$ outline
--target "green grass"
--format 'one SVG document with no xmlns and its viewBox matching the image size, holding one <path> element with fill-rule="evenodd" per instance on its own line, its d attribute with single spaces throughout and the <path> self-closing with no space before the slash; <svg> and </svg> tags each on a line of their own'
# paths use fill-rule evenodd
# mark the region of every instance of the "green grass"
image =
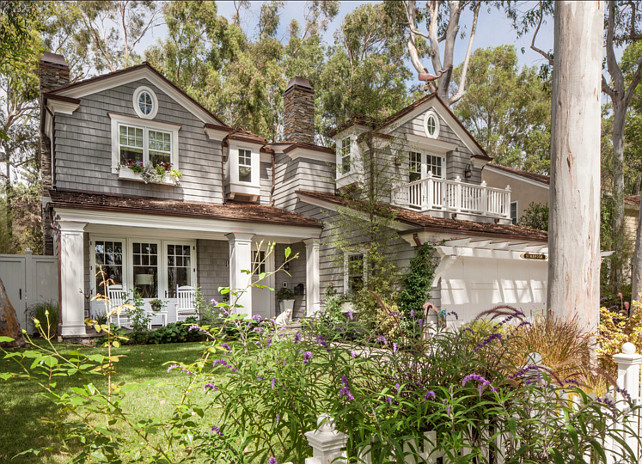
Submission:
<svg viewBox="0 0 642 464">
<path fill-rule="evenodd" d="M 176 370 L 168 374 L 166 363 L 173 361 L 182 362 L 193 362 L 199 357 L 205 344 L 201 343 L 185 343 L 181 344 L 128 346 L 118 348 L 114 354 L 124 355 L 117 364 L 117 374 L 112 381 L 118 383 L 122 382 L 143 384 L 140 388 L 128 394 L 122 407 L 136 419 L 169 417 L 172 410 L 172 403 L 180 398 L 182 391 L 181 386 L 187 385 L 186 376 Z M 62 414 L 52 402 L 42 395 L 42 389 L 34 383 L 20 379 L 13 379 L 5 382 L 0 380 L 0 454 L 0 462 L 23 463 L 61 463 L 70 461 L 70 457 L 60 452 L 48 455 L 12 457 L 24 450 L 46 446 L 60 441 L 54 426 L 46 422 Z M 60 351 L 79 350 L 86 354 L 100 353 L 106 355 L 106 348 L 82 347 L 73 345 L 55 344 Z M 85 382 L 81 377 L 69 378 L 59 377 L 57 391 L 74 386 L 82 386 Z M 13 360 L 0 357 L 0 372 L 17 372 L 18 367 Z M 92 380 L 97 386 L 106 388 L 107 380 L 101 376 L 91 376 Z M 203 395 L 202 389 L 194 389 L 192 395 Z"/>
</svg>

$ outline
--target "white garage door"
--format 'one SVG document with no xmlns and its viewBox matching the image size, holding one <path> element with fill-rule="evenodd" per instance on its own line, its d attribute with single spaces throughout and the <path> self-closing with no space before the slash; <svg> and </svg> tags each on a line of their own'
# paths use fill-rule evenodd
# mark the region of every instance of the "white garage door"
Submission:
<svg viewBox="0 0 642 464">
<path fill-rule="evenodd" d="M 548 262 L 544 261 L 526 260 L 510 260 L 466 257 L 460 257 L 441 275 L 441 308 L 449 312 L 456 311 L 460 321 L 468 321 L 473 319 L 481 312 L 503 304 L 513 306 L 529 315 L 540 314 L 545 306 Z"/>
</svg>

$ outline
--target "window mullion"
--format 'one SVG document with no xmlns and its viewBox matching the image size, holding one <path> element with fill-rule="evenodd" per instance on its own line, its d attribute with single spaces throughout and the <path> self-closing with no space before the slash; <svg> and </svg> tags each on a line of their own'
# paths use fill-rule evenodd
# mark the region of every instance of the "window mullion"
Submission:
<svg viewBox="0 0 642 464">
<path fill-rule="evenodd" d="M 148 148 L 149 142 L 149 131 L 147 127 L 143 128 L 143 165 L 145 166 L 150 163 L 149 162 L 149 152 Z"/>
</svg>

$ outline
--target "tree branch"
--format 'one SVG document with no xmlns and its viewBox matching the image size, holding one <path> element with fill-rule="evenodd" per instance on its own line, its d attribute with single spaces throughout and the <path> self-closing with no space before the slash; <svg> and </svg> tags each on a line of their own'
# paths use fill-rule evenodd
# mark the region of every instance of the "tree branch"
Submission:
<svg viewBox="0 0 642 464">
<path fill-rule="evenodd" d="M 606 93 L 611 99 L 612 100 L 615 98 L 616 94 L 614 90 L 608 85 L 608 83 L 603 75 L 602 76 L 602 92 Z"/>
<path fill-rule="evenodd" d="M 421 61 L 418 52 L 414 37 L 416 28 L 415 25 L 415 0 L 410 0 L 408 1 L 404 1 L 406 15 L 410 28 L 410 32 L 407 45 L 411 61 L 418 73 L 427 72 Z M 425 36 L 419 33 L 418 35 Z"/>
<path fill-rule="evenodd" d="M 472 52 L 473 42 L 475 36 L 478 19 L 481 3 L 477 3 L 474 8 L 474 15 L 471 30 L 471 32 L 463 65 L 457 92 L 454 96 L 450 98 L 450 105 L 454 104 L 460 99 L 461 99 L 465 92 L 466 79 L 467 75 L 468 66 L 470 58 Z"/>
<path fill-rule="evenodd" d="M 615 0 L 610 0 L 608 6 L 609 13 L 607 27 L 606 49 L 607 69 L 613 83 L 615 96 L 624 96 L 624 78 L 615 56 L 614 46 L 615 24 L 615 17 L 616 5 Z"/>
<path fill-rule="evenodd" d="M 629 85 L 624 98 L 624 107 L 627 108 L 630 101 L 633 96 L 638 85 L 642 77 L 642 57 L 638 62 L 637 69 Z"/>
<path fill-rule="evenodd" d="M 546 58 L 550 66 L 554 64 L 553 60 L 553 56 L 549 53 L 535 46 L 535 42 L 542 23 L 544 15 L 543 8 L 540 0 L 540 14 L 538 24 L 533 35 L 531 43 L 530 48 L 541 55 Z"/>
</svg>

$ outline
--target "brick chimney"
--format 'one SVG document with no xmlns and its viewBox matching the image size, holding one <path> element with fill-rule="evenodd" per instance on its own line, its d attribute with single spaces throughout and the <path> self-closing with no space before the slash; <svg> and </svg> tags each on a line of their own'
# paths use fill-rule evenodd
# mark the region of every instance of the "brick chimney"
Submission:
<svg viewBox="0 0 642 464">
<path fill-rule="evenodd" d="M 293 142 L 300 142 L 314 144 L 314 90 L 310 84 L 308 79 L 301 77 L 294 77 L 289 82 L 283 95 L 284 103 L 284 141 Z"/>
<path fill-rule="evenodd" d="M 51 153 L 53 142 L 44 132 L 44 126 L 41 125 L 45 120 L 45 108 L 43 94 L 69 83 L 70 79 L 69 68 L 63 56 L 45 51 L 43 58 L 39 61 L 38 74 L 40 85 L 40 96 L 41 122 L 39 146 L 40 152 L 42 187 L 43 197 L 48 197 L 48 190 L 53 186 L 52 163 L 52 153 Z M 53 246 L 53 236 L 50 223 L 49 211 L 45 207 L 42 212 L 44 243 L 44 254 L 52 255 L 54 251 Z"/>
</svg>

